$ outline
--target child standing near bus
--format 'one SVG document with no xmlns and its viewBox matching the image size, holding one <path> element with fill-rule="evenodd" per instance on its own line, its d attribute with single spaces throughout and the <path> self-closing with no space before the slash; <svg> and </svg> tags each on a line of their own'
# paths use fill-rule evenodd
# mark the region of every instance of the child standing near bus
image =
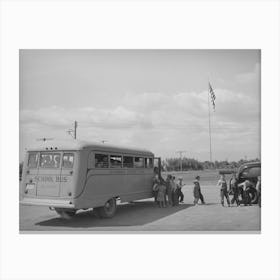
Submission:
<svg viewBox="0 0 280 280">
<path fill-rule="evenodd" d="M 153 177 L 153 185 L 152 189 L 154 198 L 154 201 L 157 202 L 158 190 L 160 182 L 159 177 L 158 179 L 158 175 L 155 175 L 154 179 Z"/>
<path fill-rule="evenodd" d="M 168 202 L 167 200 L 167 206 L 171 206 L 170 207 L 173 205 L 172 192 L 172 187 L 171 182 L 172 176 L 169 174 L 167 177 L 166 182 L 166 186 L 167 198 Z"/>
<path fill-rule="evenodd" d="M 178 206 L 179 204 L 179 195 L 177 187 L 175 181 L 175 176 L 172 176 L 171 184 L 172 188 L 172 194 L 173 206 Z"/>
<path fill-rule="evenodd" d="M 194 205 L 197 205 L 198 203 L 199 198 L 200 200 L 200 188 L 199 183 L 196 179 L 193 183 L 194 183 L 193 193 L 194 199 Z"/>
<path fill-rule="evenodd" d="M 158 187 L 157 202 L 159 203 L 159 207 L 161 208 L 166 207 L 165 200 L 166 188 L 164 184 L 162 183 L 160 183 Z"/>
<path fill-rule="evenodd" d="M 184 178 L 180 177 L 179 176 L 178 181 L 176 185 L 178 194 L 178 198 L 180 203 L 183 203 L 184 199 L 184 194 L 182 192 L 182 187 L 184 186 L 183 183 L 183 179 Z"/>
</svg>

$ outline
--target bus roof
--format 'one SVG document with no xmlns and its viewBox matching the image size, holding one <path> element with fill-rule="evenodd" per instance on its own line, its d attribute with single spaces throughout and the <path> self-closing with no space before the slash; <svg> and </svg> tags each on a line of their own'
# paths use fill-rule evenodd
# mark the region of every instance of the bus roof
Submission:
<svg viewBox="0 0 280 280">
<path fill-rule="evenodd" d="M 118 152 L 122 153 L 139 154 L 143 154 L 151 156 L 155 156 L 154 155 L 151 151 L 145 149 L 137 148 L 129 146 L 123 146 L 97 143 L 95 142 L 80 141 L 76 140 L 71 140 L 73 141 L 56 141 L 44 142 L 40 144 L 36 147 L 28 149 L 28 151 L 45 151 L 72 150 L 93 150 L 107 152 Z"/>
</svg>

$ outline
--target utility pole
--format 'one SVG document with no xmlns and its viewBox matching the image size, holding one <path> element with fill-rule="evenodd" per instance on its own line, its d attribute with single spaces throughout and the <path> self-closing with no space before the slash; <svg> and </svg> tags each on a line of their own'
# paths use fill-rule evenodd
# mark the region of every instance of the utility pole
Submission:
<svg viewBox="0 0 280 280">
<path fill-rule="evenodd" d="M 212 163 L 212 146 L 211 131 L 211 121 L 210 108 L 209 93 L 208 91 L 208 112 L 209 128 L 209 137 L 210 143 L 209 141 L 210 151 L 210 163 Z"/>
<path fill-rule="evenodd" d="M 74 124 L 74 129 L 70 129 L 67 131 L 69 135 L 70 134 L 74 139 L 77 139 L 77 131 L 78 123 L 75 119 Z"/>
<path fill-rule="evenodd" d="M 182 154 L 188 151 L 176 151 L 176 153 L 179 153 L 180 157 L 180 170 L 182 173 Z"/>
<path fill-rule="evenodd" d="M 77 128 L 78 124 L 76 120 L 75 119 L 74 126 L 74 139 L 78 138 L 77 137 Z"/>
</svg>

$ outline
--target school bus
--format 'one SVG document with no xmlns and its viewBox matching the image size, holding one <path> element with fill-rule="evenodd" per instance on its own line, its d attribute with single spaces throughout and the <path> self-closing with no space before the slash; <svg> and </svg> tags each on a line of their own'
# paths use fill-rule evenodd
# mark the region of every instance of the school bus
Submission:
<svg viewBox="0 0 280 280">
<path fill-rule="evenodd" d="M 43 147 L 28 150 L 25 157 L 22 176 L 22 186 L 23 198 L 20 204 L 31 205 L 49 206 L 51 210 L 55 210 L 59 215 L 67 219 L 75 214 L 77 210 L 93 208 L 100 217 L 109 218 L 114 216 L 117 207 L 116 200 L 123 202 L 128 202 L 152 197 L 152 182 L 154 175 L 154 154 L 148 150 L 79 141 L 74 141 L 67 144 L 54 143 L 50 146 L 49 144 L 43 144 Z"/>
</svg>

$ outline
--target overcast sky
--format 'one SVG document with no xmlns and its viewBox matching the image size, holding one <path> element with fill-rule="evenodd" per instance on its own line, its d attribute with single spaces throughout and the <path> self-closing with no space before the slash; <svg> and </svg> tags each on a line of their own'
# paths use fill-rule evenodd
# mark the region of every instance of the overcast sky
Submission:
<svg viewBox="0 0 280 280">
<path fill-rule="evenodd" d="M 66 131 L 73 126 L 74 119 L 78 121 L 78 139 L 90 141 L 108 140 L 108 143 L 142 147 L 147 149 L 164 158 L 178 156 L 175 151 L 186 150 L 185 156 L 203 160 L 209 160 L 208 100 L 208 78 L 216 94 L 216 111 L 211 110 L 213 160 L 238 160 L 247 156 L 248 159 L 260 157 L 260 51 L 256 50 L 20 50 L 20 159 L 22 159 L 25 149 L 39 144 L 36 139 L 44 137 L 59 139 L 71 139 Z"/>
</svg>

